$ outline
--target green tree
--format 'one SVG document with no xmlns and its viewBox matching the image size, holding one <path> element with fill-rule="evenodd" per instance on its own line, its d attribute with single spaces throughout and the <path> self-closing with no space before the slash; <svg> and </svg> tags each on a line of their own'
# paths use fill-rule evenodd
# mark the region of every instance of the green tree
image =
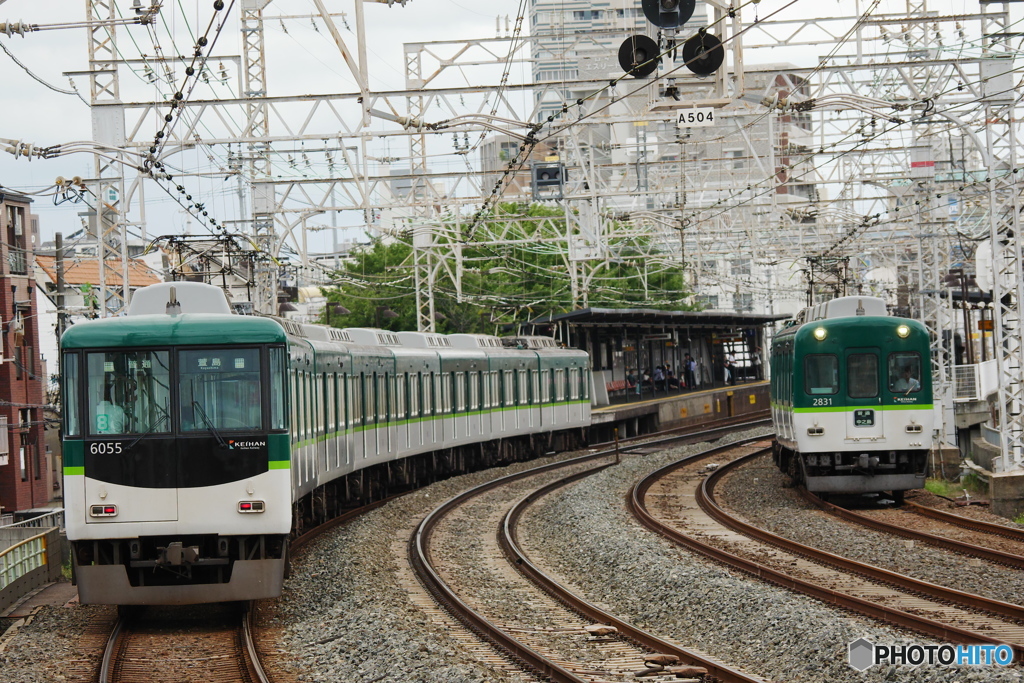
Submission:
<svg viewBox="0 0 1024 683">
<path fill-rule="evenodd" d="M 543 315 L 570 311 L 574 308 L 568 257 L 564 250 L 565 220 L 562 210 L 539 204 L 526 205 L 500 204 L 492 213 L 464 231 L 461 298 L 446 269 L 434 284 L 435 311 L 438 315 L 437 329 L 442 332 L 494 333 L 500 324 L 521 322 Z M 341 318 L 332 315 L 331 323 L 339 327 L 374 326 L 395 330 L 416 329 L 415 286 L 411 233 L 386 243 L 378 239 L 352 253 L 334 278 L 339 287 L 324 289 L 331 303 L 342 305 L 352 312 Z M 581 286 L 587 291 L 588 306 L 609 308 L 642 307 L 682 310 L 694 308 L 683 303 L 687 293 L 680 264 L 663 255 L 644 237 L 617 237 L 609 240 L 601 261 L 589 261 L 588 278 Z M 384 310 L 394 311 L 398 317 L 381 317 Z"/>
</svg>

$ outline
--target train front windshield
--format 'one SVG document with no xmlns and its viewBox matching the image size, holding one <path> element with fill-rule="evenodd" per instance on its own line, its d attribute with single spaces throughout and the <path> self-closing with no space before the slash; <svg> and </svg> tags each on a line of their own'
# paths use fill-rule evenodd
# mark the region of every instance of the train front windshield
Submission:
<svg viewBox="0 0 1024 683">
<path fill-rule="evenodd" d="M 165 351 L 109 351 L 87 354 L 87 383 L 88 433 L 93 434 L 126 434 L 165 433 L 171 431 L 169 353 Z"/>
<path fill-rule="evenodd" d="M 211 430 L 259 430 L 262 422 L 261 391 L 261 375 L 258 349 L 192 349 L 180 351 L 178 359 L 179 383 L 180 424 L 182 432 L 198 432 Z"/>
</svg>

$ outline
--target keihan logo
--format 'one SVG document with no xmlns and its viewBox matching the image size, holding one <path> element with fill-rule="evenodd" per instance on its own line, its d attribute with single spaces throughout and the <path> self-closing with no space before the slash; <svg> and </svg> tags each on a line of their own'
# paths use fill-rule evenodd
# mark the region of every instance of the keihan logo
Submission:
<svg viewBox="0 0 1024 683">
<path fill-rule="evenodd" d="M 266 446 L 266 441 L 262 440 L 246 441 L 229 440 L 228 443 L 230 449 L 245 450 L 257 450 Z"/>
</svg>

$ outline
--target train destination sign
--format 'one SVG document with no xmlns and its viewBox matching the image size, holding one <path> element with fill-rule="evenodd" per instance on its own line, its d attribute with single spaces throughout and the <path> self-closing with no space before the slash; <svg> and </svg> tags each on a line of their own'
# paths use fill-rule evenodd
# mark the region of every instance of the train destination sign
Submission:
<svg viewBox="0 0 1024 683">
<path fill-rule="evenodd" d="M 684 110 L 679 112 L 677 123 L 677 128 L 692 127 L 708 127 L 714 125 L 714 107 L 703 107 Z"/>
<path fill-rule="evenodd" d="M 874 418 L 874 410 L 854 410 L 854 422 L 855 426 L 873 426 L 875 421 Z"/>
</svg>

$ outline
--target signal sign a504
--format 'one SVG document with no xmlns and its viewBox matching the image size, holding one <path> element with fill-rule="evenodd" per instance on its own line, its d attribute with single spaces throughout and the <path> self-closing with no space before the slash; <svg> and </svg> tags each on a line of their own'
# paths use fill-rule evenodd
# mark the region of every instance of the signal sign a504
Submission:
<svg viewBox="0 0 1024 683">
<path fill-rule="evenodd" d="M 677 120 L 677 127 L 705 127 L 714 125 L 714 108 L 710 107 L 704 108 L 697 108 L 680 111 Z"/>
</svg>

